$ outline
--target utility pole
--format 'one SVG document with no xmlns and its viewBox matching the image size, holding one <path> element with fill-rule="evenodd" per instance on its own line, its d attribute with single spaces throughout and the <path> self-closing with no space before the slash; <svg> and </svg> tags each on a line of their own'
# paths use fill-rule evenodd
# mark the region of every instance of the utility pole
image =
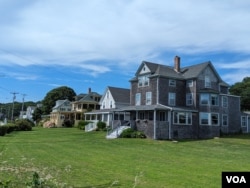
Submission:
<svg viewBox="0 0 250 188">
<path fill-rule="evenodd" d="M 25 96 L 28 96 L 26 94 L 22 94 L 23 98 L 22 97 L 22 101 L 23 99 L 22 104 L 21 117 L 22 120 L 23 118 L 23 114 L 24 104 L 24 100 Z"/>
<path fill-rule="evenodd" d="M 12 95 L 13 93 L 13 99 L 12 112 L 11 120 L 13 123 L 14 118 L 13 120 L 14 110 L 14 103 L 16 98 L 16 94 L 20 94 L 16 92 L 11 92 Z"/>
</svg>

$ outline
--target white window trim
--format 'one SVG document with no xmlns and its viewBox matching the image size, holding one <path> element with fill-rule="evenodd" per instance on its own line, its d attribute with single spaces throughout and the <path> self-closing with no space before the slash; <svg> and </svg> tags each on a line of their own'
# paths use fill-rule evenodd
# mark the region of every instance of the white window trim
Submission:
<svg viewBox="0 0 250 188">
<path fill-rule="evenodd" d="M 147 74 L 148 75 L 144 75 L 138 76 L 138 87 L 144 87 L 149 86 L 149 75 Z"/>
<path fill-rule="evenodd" d="M 199 121 L 200 125 L 203 125 L 207 126 L 205 125 L 210 126 L 219 126 L 220 122 L 219 124 L 220 120 L 219 113 L 214 113 L 200 112 L 199 117 Z M 201 122 L 202 119 L 201 118 L 202 114 L 207 114 L 208 116 L 208 124 L 202 124 L 202 120 Z M 212 124 L 212 114 L 216 114 L 218 118 L 218 123 L 216 124 Z"/>
<path fill-rule="evenodd" d="M 194 97 L 193 93 L 187 93 L 186 96 L 186 106 L 192 106 L 194 102 L 194 98 L 193 95 Z M 189 98 L 191 95 L 191 99 Z M 191 100 L 191 104 L 190 102 Z"/>
<path fill-rule="evenodd" d="M 146 92 L 146 105 L 151 105 L 152 103 L 152 92 Z"/>
<path fill-rule="evenodd" d="M 172 79 L 169 79 L 169 86 L 174 87 L 176 87 L 176 80 Z"/>
<path fill-rule="evenodd" d="M 169 91 L 168 100 L 168 104 L 171 106 L 175 106 L 176 104 L 176 93 L 170 92 Z M 171 103 L 173 99 L 173 101 L 175 102 Z M 174 98 L 171 98 L 172 95 Z"/>
<path fill-rule="evenodd" d="M 207 93 L 201 93 L 200 96 L 200 105 L 205 106 L 209 106 L 210 104 L 210 95 Z M 202 96 L 207 95 L 208 95 L 208 97 L 207 104 L 202 104 L 201 96 L 204 95 Z"/>
<path fill-rule="evenodd" d="M 193 87 L 193 80 L 187 80 L 186 84 L 188 88 L 189 87 Z"/>
<path fill-rule="evenodd" d="M 137 106 L 141 105 L 141 93 L 136 93 L 135 98 L 135 105 Z"/>
<path fill-rule="evenodd" d="M 222 120 L 221 124 L 223 127 L 227 127 L 228 125 L 228 116 L 227 114 L 222 114 L 222 117 L 221 122 Z M 227 124 L 225 125 L 223 124 L 223 120 L 225 116 L 226 118 L 226 122 Z"/>
<path fill-rule="evenodd" d="M 205 88 L 211 88 L 211 80 L 209 76 L 205 76 Z"/>
<path fill-rule="evenodd" d="M 228 97 L 226 96 L 222 96 L 222 104 L 221 104 L 223 108 L 228 108 Z M 224 100 L 224 99 L 226 99 L 225 103 Z"/>
<path fill-rule="evenodd" d="M 210 94 L 210 102 L 211 106 L 219 106 L 219 95 L 217 94 Z M 212 99 L 213 95 L 215 98 L 215 95 L 217 99 L 216 104 L 212 104 Z"/>
<path fill-rule="evenodd" d="M 247 116 L 241 116 L 241 127 L 246 127 L 247 125 Z M 243 121 L 244 118 L 246 120 Z M 244 125 L 243 123 L 244 122 Z"/>
<path fill-rule="evenodd" d="M 192 113 L 191 112 L 174 112 L 173 119 L 173 124 L 184 125 L 192 125 Z M 184 123 L 180 123 L 179 121 L 179 117 L 180 113 L 184 113 L 185 115 L 185 117 L 186 119 L 185 118 L 186 122 Z M 191 118 L 191 122 L 189 123 L 188 124 L 188 120 L 189 114 Z M 177 122 L 175 122 L 175 114 L 177 113 Z"/>
</svg>

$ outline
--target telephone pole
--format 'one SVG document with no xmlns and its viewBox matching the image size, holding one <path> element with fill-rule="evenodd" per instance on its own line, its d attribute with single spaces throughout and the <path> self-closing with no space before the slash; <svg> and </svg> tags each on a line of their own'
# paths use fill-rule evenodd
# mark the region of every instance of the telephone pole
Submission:
<svg viewBox="0 0 250 188">
<path fill-rule="evenodd" d="M 22 101 L 23 99 L 22 104 L 21 117 L 21 119 L 23 119 L 23 115 L 24 115 L 23 111 L 24 107 L 24 102 L 25 96 L 28 96 L 26 94 L 22 94 L 23 98 L 22 97 Z"/>
<path fill-rule="evenodd" d="M 16 92 L 11 92 L 12 95 L 13 93 L 13 99 L 12 112 L 11 121 L 15 120 L 13 119 L 14 111 L 14 103 L 16 98 L 16 94 L 20 94 Z"/>
</svg>

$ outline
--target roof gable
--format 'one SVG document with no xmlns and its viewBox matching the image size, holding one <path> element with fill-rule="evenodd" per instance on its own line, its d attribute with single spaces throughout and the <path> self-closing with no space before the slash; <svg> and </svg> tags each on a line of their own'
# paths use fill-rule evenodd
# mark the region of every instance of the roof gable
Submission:
<svg viewBox="0 0 250 188">
<path fill-rule="evenodd" d="M 155 73 L 155 72 L 157 69 L 159 65 L 159 64 L 149 62 L 145 61 L 143 61 L 139 67 L 135 75 L 138 76 L 140 74 L 144 74 L 148 73 L 152 74 Z"/>
</svg>

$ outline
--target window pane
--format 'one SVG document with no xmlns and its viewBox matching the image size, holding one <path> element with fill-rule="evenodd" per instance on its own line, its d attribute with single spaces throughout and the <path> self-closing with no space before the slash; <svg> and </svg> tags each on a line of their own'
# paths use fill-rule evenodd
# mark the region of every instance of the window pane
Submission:
<svg viewBox="0 0 250 188">
<path fill-rule="evenodd" d="M 218 125 L 218 114 L 211 114 L 211 117 L 212 125 Z"/>
<path fill-rule="evenodd" d="M 209 94 L 201 94 L 200 97 L 200 104 L 204 105 L 208 105 L 209 103 Z"/>
<path fill-rule="evenodd" d="M 218 105 L 218 95 L 212 94 L 211 97 L 211 105 Z"/>
<path fill-rule="evenodd" d="M 200 113 L 200 123 L 204 125 L 208 125 L 209 123 L 209 114 L 207 113 Z"/>
</svg>

